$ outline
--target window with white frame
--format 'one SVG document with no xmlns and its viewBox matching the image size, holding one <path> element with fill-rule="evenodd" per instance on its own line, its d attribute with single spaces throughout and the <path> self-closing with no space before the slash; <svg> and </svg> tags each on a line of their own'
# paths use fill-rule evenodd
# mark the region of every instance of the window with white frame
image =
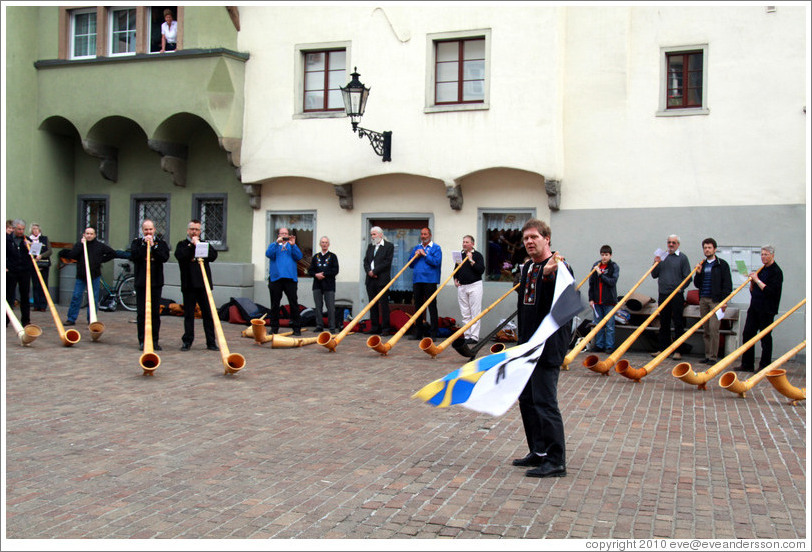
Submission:
<svg viewBox="0 0 812 552">
<path fill-rule="evenodd" d="M 223 250 L 227 249 L 226 233 L 227 227 L 227 194 L 193 194 L 193 216 L 191 217 L 201 221 L 201 239 L 209 243 L 215 248 L 219 250 Z"/>
<path fill-rule="evenodd" d="M 694 45 L 692 46 L 661 48 L 661 68 L 660 99 L 658 115 L 663 116 L 672 116 L 702 114 L 708 114 L 707 96 L 708 45 Z"/>
<path fill-rule="evenodd" d="M 70 59 L 77 59 L 92 58 L 96 56 L 97 27 L 97 13 L 95 8 L 72 10 L 70 13 Z"/>
<path fill-rule="evenodd" d="M 344 107 L 340 87 L 345 85 L 346 69 L 346 50 L 341 50 L 312 51 L 304 53 L 304 112 L 321 111 L 343 111 Z"/>
<path fill-rule="evenodd" d="M 109 10 L 110 18 L 110 46 L 109 51 L 111 56 L 119 55 L 132 54 L 136 53 L 136 8 L 125 8 L 114 7 Z"/>
<path fill-rule="evenodd" d="M 485 256 L 486 271 L 484 276 L 486 281 L 501 281 L 512 282 L 515 271 L 525 262 L 526 252 L 523 245 L 521 228 L 534 215 L 533 211 L 508 209 L 502 210 L 488 210 L 482 209 L 479 213 L 480 243 L 475 246 Z"/>
<path fill-rule="evenodd" d="M 268 243 L 276 241 L 279 228 L 287 228 L 290 234 L 295 237 L 295 242 L 304 255 L 297 263 L 297 273 L 299 278 L 310 277 L 307 273 L 315 248 L 315 232 L 316 214 L 313 210 L 304 212 L 268 212 L 267 227 Z M 266 270 L 267 268 L 267 257 L 266 259 Z"/>
<path fill-rule="evenodd" d="M 427 39 L 428 70 L 426 92 L 426 112 L 480 109 L 489 108 L 490 36 L 490 28 L 485 30 L 428 34 Z"/>
</svg>

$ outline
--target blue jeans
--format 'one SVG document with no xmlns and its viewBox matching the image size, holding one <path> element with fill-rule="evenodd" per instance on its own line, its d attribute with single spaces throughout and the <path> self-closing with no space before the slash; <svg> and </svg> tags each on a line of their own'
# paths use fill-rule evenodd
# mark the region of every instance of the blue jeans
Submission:
<svg viewBox="0 0 812 552">
<path fill-rule="evenodd" d="M 86 284 L 84 280 L 76 279 L 72 297 L 67 316 L 67 321 L 75 322 L 79 314 L 84 294 L 86 290 Z M 92 281 L 95 309 L 98 314 L 100 282 L 101 277 L 96 277 Z M 89 304 L 87 314 L 88 324 L 90 321 Z"/>
<path fill-rule="evenodd" d="M 596 347 L 606 349 L 610 349 L 614 348 L 615 323 L 614 316 L 612 316 L 597 334 L 595 340 Z M 595 324 L 599 323 L 614 307 L 616 305 L 601 305 L 595 304 L 594 308 L 596 315 Z"/>
</svg>

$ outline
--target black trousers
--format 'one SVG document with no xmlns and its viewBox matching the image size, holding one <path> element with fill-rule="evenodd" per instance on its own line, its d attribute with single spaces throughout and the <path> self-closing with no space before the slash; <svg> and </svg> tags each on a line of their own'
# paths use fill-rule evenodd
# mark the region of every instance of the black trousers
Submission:
<svg viewBox="0 0 812 552">
<path fill-rule="evenodd" d="M 279 328 L 279 310 L 283 293 L 287 298 L 290 306 L 291 318 L 291 326 L 295 329 L 300 329 L 300 321 L 297 288 L 297 282 L 292 279 L 286 278 L 281 278 L 275 281 L 269 281 L 269 291 L 271 303 L 270 326 L 273 331 Z"/>
<path fill-rule="evenodd" d="M 31 286 L 31 290 L 33 298 L 33 305 L 35 309 L 45 309 L 49 307 L 41 284 L 36 274 L 32 274 L 31 279 L 32 284 Z M 49 276 L 50 266 L 47 266 L 38 268 L 47 287 Z"/>
<path fill-rule="evenodd" d="M 21 313 L 20 322 L 23 326 L 30 324 L 30 299 L 31 271 L 8 271 L 6 274 L 6 296 L 12 309 L 16 290 L 19 289 L 19 293 L 20 313 Z M 7 323 L 9 321 L 7 316 Z"/>
<path fill-rule="evenodd" d="M 195 304 L 200 306 L 203 319 L 203 327 L 207 346 L 211 346 L 216 345 L 214 325 L 211 311 L 206 290 L 201 288 L 193 288 L 182 291 L 182 297 L 184 309 L 184 333 L 182 337 L 182 342 L 186 345 L 191 346 L 194 340 L 195 310 Z"/>
<path fill-rule="evenodd" d="M 160 299 L 162 286 L 154 286 L 150 288 L 152 335 L 153 345 L 158 344 L 160 327 Z M 146 287 L 136 287 L 137 336 L 139 343 L 144 342 L 145 332 L 145 319 L 146 291 Z"/>
<path fill-rule="evenodd" d="M 415 325 L 418 336 L 426 337 L 426 310 L 430 313 L 430 337 L 436 340 L 438 331 L 438 315 L 436 298 L 432 300 L 427 309 L 423 311 L 420 316 Z M 416 310 L 420 308 L 437 289 L 437 284 L 433 283 L 413 283 L 414 302 Z"/>
<path fill-rule="evenodd" d="M 566 465 L 565 440 L 563 420 L 557 403 L 557 384 L 561 366 L 554 366 L 546 364 L 539 360 L 531 376 L 519 397 L 519 405 L 526 437 L 530 452 L 540 454 L 546 453 L 548 461 L 556 465 Z"/>
<path fill-rule="evenodd" d="M 390 319 L 389 294 L 388 289 L 375 304 L 373 304 L 369 311 L 372 330 L 387 331 L 390 329 Z M 370 301 L 390 282 L 378 279 L 370 278 L 366 285 L 367 296 Z"/>
<path fill-rule="evenodd" d="M 766 313 L 760 310 L 750 308 L 747 312 L 745 324 L 743 331 L 742 338 L 744 343 L 751 339 L 760 331 L 767 327 L 773 322 L 775 315 Z M 770 331 L 759 341 L 761 348 L 761 355 L 759 363 L 759 369 L 766 367 L 771 363 L 772 351 L 772 336 Z M 743 353 L 741 367 L 752 370 L 754 369 L 755 355 L 755 344 Z"/>
<path fill-rule="evenodd" d="M 682 292 L 676 294 L 670 302 L 664 306 L 659 315 L 660 324 L 659 335 L 659 344 L 661 352 L 667 348 L 678 338 L 684 333 L 684 323 L 683 312 L 685 300 Z M 662 304 L 668 297 L 670 294 L 660 294 L 658 298 L 658 304 Z M 671 325 L 673 321 L 674 337 L 671 336 Z M 681 347 L 676 350 L 680 351 Z"/>
</svg>

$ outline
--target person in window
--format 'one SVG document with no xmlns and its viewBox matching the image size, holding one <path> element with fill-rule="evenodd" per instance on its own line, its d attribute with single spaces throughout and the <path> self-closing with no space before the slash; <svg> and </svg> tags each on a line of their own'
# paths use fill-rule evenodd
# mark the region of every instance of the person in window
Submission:
<svg viewBox="0 0 812 552">
<path fill-rule="evenodd" d="M 608 245 L 603 245 L 600 249 L 600 260 L 595 262 L 592 267 L 596 269 L 589 278 L 588 298 L 594 314 L 594 323 L 598 324 L 612 309 L 617 303 L 617 282 L 619 275 L 619 266 L 612 259 L 612 248 Z M 611 353 L 614 347 L 615 325 L 614 316 L 611 316 L 595 337 L 595 346 L 591 351 Z"/>
<path fill-rule="evenodd" d="M 337 256 L 329 251 L 330 241 L 327 236 L 322 236 L 319 242 L 321 251 L 311 258 L 308 274 L 313 277 L 312 292 L 315 304 L 316 318 L 316 326 L 314 331 L 319 332 L 324 331 L 323 314 L 323 307 L 326 306 L 328 314 L 328 332 L 338 332 L 335 317 L 335 302 L 336 276 L 339 271 L 339 264 Z"/>
<path fill-rule="evenodd" d="M 367 248 L 363 263 L 365 274 L 365 284 L 368 298 L 371 302 L 391 280 L 391 268 L 394 256 L 394 244 L 384 239 L 383 230 L 378 226 L 373 226 L 370 230 L 370 243 Z M 389 293 L 388 290 L 369 310 L 371 325 L 369 333 L 383 335 L 391 334 L 390 323 Z"/>
<path fill-rule="evenodd" d="M 88 284 L 83 243 L 87 245 L 88 261 L 96 311 L 98 312 L 98 306 L 101 275 L 101 264 L 109 261 L 116 257 L 116 252 L 112 248 L 98 240 L 95 228 L 87 226 L 82 237 L 70 250 L 66 249 L 61 250 L 59 257 L 76 260 L 76 273 L 73 293 L 67 315 L 67 319 L 63 324 L 67 326 L 74 325 L 80 312 L 83 296 Z M 90 305 L 88 305 L 87 319 L 90 323 Z"/>
<path fill-rule="evenodd" d="M 297 291 L 298 281 L 297 263 L 303 256 L 302 252 L 296 244 L 296 236 L 290 234 L 288 228 L 283 227 L 278 230 L 277 240 L 271 243 L 266 250 L 266 256 L 269 260 L 269 293 L 271 302 L 270 325 L 272 333 L 279 333 L 279 319 L 281 298 L 284 293 L 289 303 L 291 324 L 294 336 L 301 336 L 301 326 Z"/>
<path fill-rule="evenodd" d="M 413 269 L 413 287 L 415 307 L 419 309 L 437 289 L 440 279 L 442 259 L 442 252 L 440 246 L 432 241 L 432 235 L 429 228 L 425 227 L 421 229 L 421 243 L 415 246 L 410 253 L 411 259 L 416 253 L 420 255 L 408 265 Z M 433 340 L 437 339 L 439 324 L 436 298 L 429 303 L 428 308 L 430 319 L 430 331 L 427 331 L 425 309 L 421 314 L 415 326 L 415 333 L 410 339 L 417 340 L 430 336 Z"/>
<path fill-rule="evenodd" d="M 145 328 L 146 286 L 146 267 L 147 255 L 150 255 L 150 298 L 153 348 L 156 352 L 162 350 L 159 344 L 161 291 L 164 283 L 163 266 L 169 259 L 170 253 L 169 246 L 156 232 L 153 220 L 145 219 L 142 223 L 142 237 L 135 238 L 130 246 L 131 257 L 134 267 L 134 283 L 136 291 L 137 323 L 137 335 L 140 349 L 144 350 Z"/>
<path fill-rule="evenodd" d="M 207 350 L 219 351 L 215 338 L 215 332 L 212 313 L 210 307 L 201 270 L 195 254 L 197 244 L 200 243 L 201 223 L 200 219 L 192 219 L 187 226 L 187 238 L 177 243 L 174 254 L 178 262 L 184 311 L 184 333 L 182 337 L 181 351 L 190 351 L 194 338 L 195 313 L 196 305 L 200 307 Z M 216 261 L 219 252 L 209 243 L 207 256 L 202 258 L 209 284 L 212 288 L 214 284 L 211 274 L 210 262 Z"/>
<path fill-rule="evenodd" d="M 47 287 L 49 275 L 49 271 L 51 263 L 50 259 L 52 252 L 47 236 L 42 234 L 39 224 L 33 223 L 31 226 L 31 232 L 29 239 L 31 243 L 38 242 L 42 245 L 41 253 L 36 258 L 37 265 L 44 281 Z M 48 306 L 44 291 L 35 272 L 32 277 L 33 310 L 41 312 L 45 312 Z"/>
<path fill-rule="evenodd" d="M 457 287 L 458 299 L 463 325 L 467 324 L 481 312 L 481 305 L 483 293 L 483 287 L 482 276 L 485 270 L 485 263 L 482 254 L 474 249 L 475 240 L 471 235 L 463 236 L 461 255 L 469 261 L 457 272 L 454 281 Z M 480 322 L 478 321 L 468 328 L 464 334 L 464 340 L 466 344 L 476 344 L 479 338 Z"/>
<path fill-rule="evenodd" d="M 178 24 L 173 19 L 173 15 L 171 9 L 165 9 L 163 13 L 165 21 L 161 26 L 161 53 L 168 51 L 175 51 L 177 47 Z"/>
</svg>

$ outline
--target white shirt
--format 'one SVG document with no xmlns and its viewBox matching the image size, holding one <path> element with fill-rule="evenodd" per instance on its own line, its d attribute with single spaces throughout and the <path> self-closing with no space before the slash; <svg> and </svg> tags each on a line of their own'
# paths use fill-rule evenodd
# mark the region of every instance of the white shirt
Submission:
<svg viewBox="0 0 812 552">
<path fill-rule="evenodd" d="M 177 35 L 178 31 L 177 26 L 177 21 L 173 20 L 170 28 L 165 21 L 161 26 L 161 31 L 162 35 L 166 37 L 166 41 L 169 43 L 177 43 Z"/>
</svg>

